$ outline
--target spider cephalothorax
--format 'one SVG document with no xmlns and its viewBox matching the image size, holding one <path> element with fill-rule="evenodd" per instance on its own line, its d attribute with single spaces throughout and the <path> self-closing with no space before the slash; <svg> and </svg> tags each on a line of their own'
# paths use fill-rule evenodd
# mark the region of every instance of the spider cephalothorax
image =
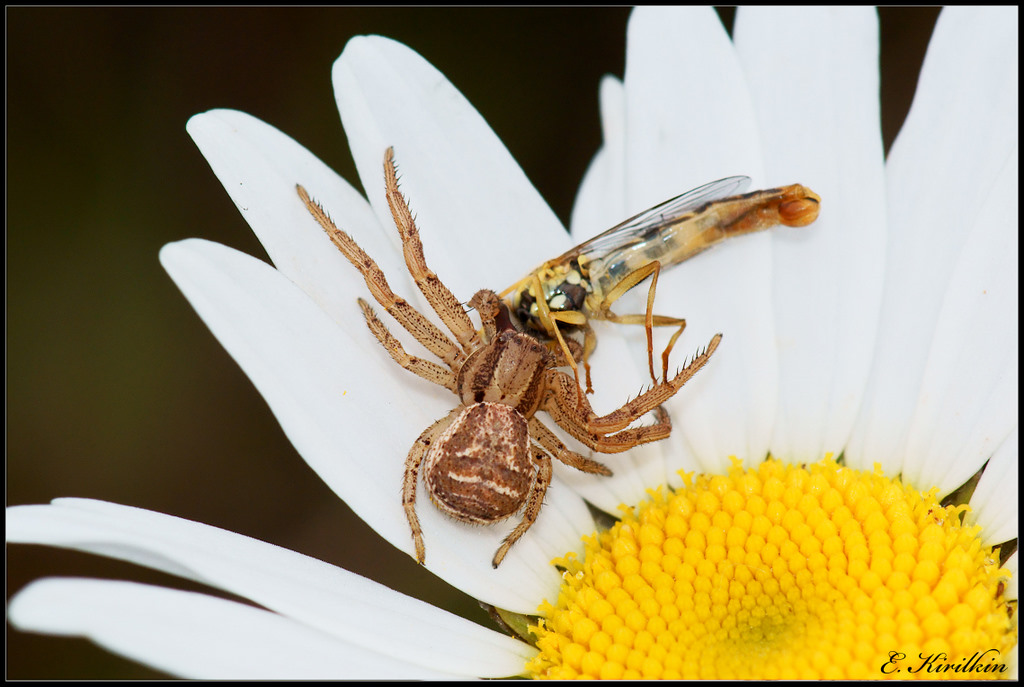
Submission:
<svg viewBox="0 0 1024 687">
<path fill-rule="evenodd" d="M 584 472 L 611 475 L 609 468 L 568 448 L 535 415 L 542 409 L 562 428 L 594 452 L 615 453 L 669 436 L 672 422 L 660 405 L 670 398 L 706 363 L 721 338 L 716 334 L 705 351 L 671 379 L 658 384 L 609 415 L 597 416 L 572 377 L 556 369 L 564 362 L 534 338 L 511 327 L 496 293 L 481 289 L 468 303 L 482 318 L 479 333 L 456 298 L 426 265 L 419 236 L 406 202 L 398 189 L 392 150 L 388 148 L 384 164 L 387 200 L 401 237 L 406 264 L 416 284 L 456 340 L 452 339 L 404 300 L 392 292 L 380 267 L 298 186 L 299 196 L 342 253 L 361 272 L 373 297 L 410 334 L 443 361 L 444 365 L 409 355 L 363 299 L 358 300 L 369 328 L 394 361 L 418 376 L 453 391 L 460 404 L 421 433 L 406 458 L 402 502 L 412 533 L 418 562 L 426 560 L 423 535 L 415 509 L 416 490 L 420 472 L 433 504 L 443 512 L 466 523 L 491 524 L 523 511 L 523 518 L 497 549 L 491 564 L 497 568 L 511 547 L 536 520 L 552 477 L 551 457 Z M 656 424 L 630 428 L 632 423 L 654 410 Z"/>
</svg>

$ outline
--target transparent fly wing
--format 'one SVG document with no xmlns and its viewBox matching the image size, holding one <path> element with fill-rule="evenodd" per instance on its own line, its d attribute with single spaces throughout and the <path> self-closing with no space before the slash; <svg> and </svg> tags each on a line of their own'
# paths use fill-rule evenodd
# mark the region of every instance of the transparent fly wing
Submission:
<svg viewBox="0 0 1024 687">
<path fill-rule="evenodd" d="M 699 210 L 709 203 L 742 193 L 752 181 L 748 176 L 732 176 L 707 183 L 646 210 L 630 218 L 610 229 L 579 245 L 566 254 L 581 255 L 603 255 L 640 240 L 662 227 Z"/>
</svg>

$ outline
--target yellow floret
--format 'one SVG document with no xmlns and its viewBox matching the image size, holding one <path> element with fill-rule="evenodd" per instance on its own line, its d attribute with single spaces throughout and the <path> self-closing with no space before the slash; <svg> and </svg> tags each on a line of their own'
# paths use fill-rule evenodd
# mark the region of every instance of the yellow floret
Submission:
<svg viewBox="0 0 1024 687">
<path fill-rule="evenodd" d="M 550 678 L 793 679 L 954 678 L 1001 677 L 1017 641 L 1014 605 L 1002 595 L 1010 573 L 997 565 L 998 555 L 978 541 L 979 528 L 961 525 L 966 506 L 940 506 L 934 492 L 922 493 L 881 473 L 848 470 L 829 458 L 810 466 L 790 466 L 773 459 L 747 470 L 736 460 L 727 476 L 696 476 L 682 472 L 683 488 L 650 490 L 649 499 L 635 507 L 622 507 L 622 519 L 609 530 L 585 538 L 585 552 L 554 561 L 565 573 L 557 604 L 542 603 L 540 625 L 533 627 L 540 653 L 526 667 L 531 675 Z"/>
</svg>

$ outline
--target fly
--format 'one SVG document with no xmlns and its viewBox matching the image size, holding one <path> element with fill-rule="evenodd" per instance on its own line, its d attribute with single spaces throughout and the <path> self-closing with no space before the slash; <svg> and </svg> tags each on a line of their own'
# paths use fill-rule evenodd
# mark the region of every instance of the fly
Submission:
<svg viewBox="0 0 1024 687">
<path fill-rule="evenodd" d="M 588 359 L 597 342 L 589 321 L 593 319 L 646 326 L 651 379 L 656 382 L 653 365 L 652 326 L 678 326 L 662 357 L 663 368 L 667 367 L 667 356 L 686 323 L 683 319 L 652 314 L 654 297 L 659 270 L 679 264 L 725 240 L 782 225 L 801 228 L 817 220 L 821 197 L 806 187 L 798 184 L 742 194 L 751 181 L 747 176 L 734 176 L 711 182 L 648 209 L 538 267 L 500 294 L 522 325 L 536 335 L 557 342 L 578 377 L 577 361 L 585 364 L 588 394 L 592 392 Z M 612 303 L 648 277 L 652 276 L 645 314 L 617 315 L 610 310 Z M 570 339 L 576 350 L 571 350 L 558 325 L 584 331 L 583 349 L 575 339 Z"/>
</svg>

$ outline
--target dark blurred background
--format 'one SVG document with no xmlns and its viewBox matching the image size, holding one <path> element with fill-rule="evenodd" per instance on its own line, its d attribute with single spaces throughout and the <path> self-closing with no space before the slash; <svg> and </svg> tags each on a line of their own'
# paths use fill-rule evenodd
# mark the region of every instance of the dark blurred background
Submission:
<svg viewBox="0 0 1024 687">
<path fill-rule="evenodd" d="M 623 74 L 627 8 L 603 9 L 175 9 L 7 8 L 7 504 L 45 503 L 58 496 L 92 497 L 169 513 L 257 537 L 328 561 L 483 623 L 490 622 L 475 601 L 433 577 L 378 537 L 323 485 L 292 448 L 255 389 L 207 330 L 157 262 L 158 249 L 169 241 L 200 235 L 265 259 L 265 254 L 184 130 L 189 116 L 218 106 L 244 110 L 289 133 L 352 182 L 357 180 L 341 129 L 330 82 L 330 67 L 350 36 L 375 32 L 407 43 L 448 76 L 490 123 L 560 218 L 567 222 L 578 183 L 600 142 L 597 91 L 603 73 Z M 80 640 L 28 635 L 7 627 L 7 677 L 14 679 L 131 679 L 164 676 Z M 881 10 L 883 131 L 887 150 L 908 109 L 937 10 Z M 16 544 L 7 548 L 7 597 L 35 578 L 53 575 L 109 577 L 193 588 L 179 579 L 90 555 Z M 723 10 L 723 22 L 731 29 L 733 12 Z"/>
</svg>

